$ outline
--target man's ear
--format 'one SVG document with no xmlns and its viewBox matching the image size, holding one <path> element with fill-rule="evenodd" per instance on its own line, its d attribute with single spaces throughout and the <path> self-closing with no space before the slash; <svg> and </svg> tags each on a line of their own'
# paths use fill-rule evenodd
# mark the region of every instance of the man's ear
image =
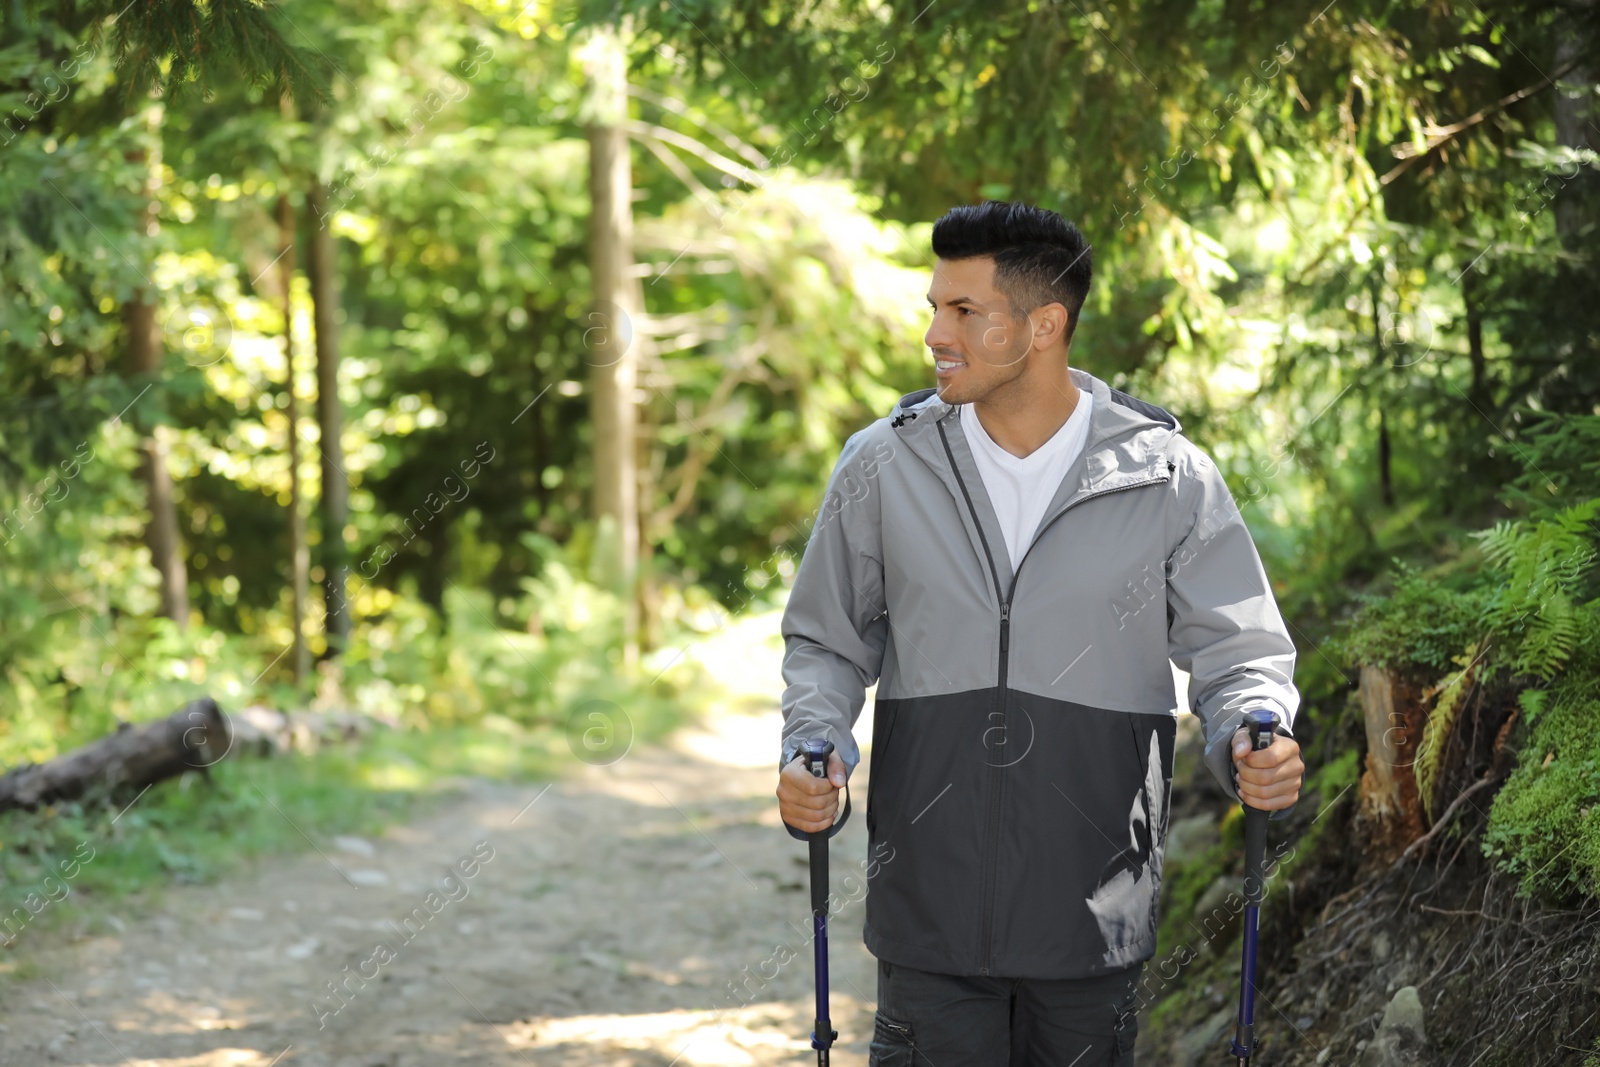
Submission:
<svg viewBox="0 0 1600 1067">
<path fill-rule="evenodd" d="M 1069 344 L 1076 325 L 1074 319 L 1060 303 L 1049 303 L 1038 308 L 1029 316 L 1036 349 L 1048 347 L 1052 339 L 1059 336 L 1065 349 Z M 1041 316 L 1037 321 L 1033 321 L 1033 315 Z"/>
</svg>

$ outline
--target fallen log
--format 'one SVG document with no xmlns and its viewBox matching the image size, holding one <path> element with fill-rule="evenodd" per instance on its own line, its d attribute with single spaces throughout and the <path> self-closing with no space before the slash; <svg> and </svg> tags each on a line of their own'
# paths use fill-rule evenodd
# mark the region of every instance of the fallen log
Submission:
<svg viewBox="0 0 1600 1067">
<path fill-rule="evenodd" d="M 32 810 L 42 805 L 80 798 L 92 792 L 120 793 L 140 790 L 155 782 L 193 770 L 204 771 L 228 753 L 232 741 L 228 721 L 212 698 L 204 698 L 192 701 L 166 718 L 138 725 L 123 723 L 116 732 L 43 764 L 28 764 L 0 775 L 0 811 L 19 808 Z"/>
</svg>

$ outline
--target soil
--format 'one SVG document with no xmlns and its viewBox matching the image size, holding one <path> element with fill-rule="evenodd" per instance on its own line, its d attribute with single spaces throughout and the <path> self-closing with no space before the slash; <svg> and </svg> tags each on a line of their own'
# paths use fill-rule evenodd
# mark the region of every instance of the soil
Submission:
<svg viewBox="0 0 1600 1067">
<path fill-rule="evenodd" d="M 660 747 L 635 749 L 608 766 L 581 766 L 555 784 L 519 786 L 465 780 L 430 815 L 371 840 L 328 837 L 304 826 L 318 850 L 244 867 L 214 885 L 174 887 L 143 913 L 104 917 L 78 936 L 39 937 L 26 950 L 38 976 L 9 985 L 0 1012 L 0 1062 L 7 1066 L 131 1064 L 142 1067 L 416 1067 L 423 1065 L 764 1065 L 807 1061 L 814 1004 L 805 846 L 784 833 L 775 810 L 778 646 L 770 617 L 756 617 L 754 634 L 727 634 L 725 647 L 698 647 L 690 654 L 715 670 L 721 687 L 712 714 Z M 875 964 L 861 942 L 860 864 L 867 854 L 863 821 L 854 816 L 833 845 L 832 886 L 843 904 L 831 921 L 832 1019 L 841 1036 L 834 1063 L 864 1065 L 875 1003 Z M 334 999 L 328 983 L 343 983 L 343 999 Z M 857 734 L 871 736 L 866 713 Z"/>
</svg>

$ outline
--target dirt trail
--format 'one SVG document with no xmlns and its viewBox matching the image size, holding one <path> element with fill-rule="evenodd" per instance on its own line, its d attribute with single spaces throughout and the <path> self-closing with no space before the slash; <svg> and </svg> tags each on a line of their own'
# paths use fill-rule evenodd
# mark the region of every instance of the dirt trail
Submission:
<svg viewBox="0 0 1600 1067">
<path fill-rule="evenodd" d="M 306 826 L 321 851 L 259 864 L 209 886 L 174 888 L 155 912 L 127 917 L 122 933 L 31 946 L 41 977 L 10 987 L 0 1013 L 0 1065 L 131 1065 L 138 1067 L 415 1067 L 445 1063 L 485 1065 L 754 1065 L 806 1063 L 812 1006 L 804 846 L 782 833 L 773 799 L 779 642 L 771 615 L 753 619 L 689 652 L 717 674 L 719 711 L 662 747 L 635 750 L 608 767 L 585 767 L 551 786 L 514 787 L 471 780 L 433 815 L 370 840 L 329 840 Z M 833 1019 L 842 1036 L 835 1063 L 864 1065 L 875 992 L 874 963 L 861 944 L 862 895 L 844 882 L 867 855 L 859 813 L 835 842 L 833 884 L 845 905 L 832 924 Z M 345 984 L 344 1006 L 329 993 L 329 982 Z M 871 736 L 866 714 L 857 736 Z"/>
</svg>

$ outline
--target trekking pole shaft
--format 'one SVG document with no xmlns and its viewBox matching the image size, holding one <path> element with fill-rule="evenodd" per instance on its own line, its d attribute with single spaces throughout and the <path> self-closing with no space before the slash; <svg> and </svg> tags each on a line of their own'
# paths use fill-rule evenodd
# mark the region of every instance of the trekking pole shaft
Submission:
<svg viewBox="0 0 1600 1067">
<path fill-rule="evenodd" d="M 1265 847 L 1267 812 L 1246 807 L 1245 816 L 1245 901 L 1238 1024 L 1235 1039 L 1235 1055 L 1239 1055 L 1244 1067 L 1248 1067 L 1254 1051 L 1254 1016 L 1259 928 L 1259 911 L 1263 896 Z"/>
<path fill-rule="evenodd" d="M 1255 1050 L 1254 1013 L 1257 984 L 1257 966 L 1260 907 L 1264 897 L 1266 836 L 1269 812 L 1245 804 L 1245 908 L 1243 918 L 1240 995 L 1235 1036 L 1230 1052 L 1241 1061 L 1242 1067 L 1248 1067 Z M 1277 716 L 1265 711 L 1247 716 L 1252 751 L 1270 747 L 1277 724 Z"/>
<path fill-rule="evenodd" d="M 818 1067 L 829 1067 L 831 1044 L 837 1035 L 831 1028 L 828 1000 L 829 978 L 828 967 L 827 922 L 829 890 L 829 831 L 823 830 L 808 834 L 811 901 L 813 917 L 816 1008 L 811 1046 L 817 1051 Z M 808 769 L 817 779 L 826 777 L 827 759 L 833 748 L 831 742 L 816 740 L 807 743 L 804 753 Z"/>
<path fill-rule="evenodd" d="M 824 1035 L 829 1032 L 828 1017 L 828 987 L 827 903 L 829 878 L 827 837 L 825 833 L 815 833 L 810 836 L 811 897 L 813 913 L 817 1034 Z"/>
</svg>

